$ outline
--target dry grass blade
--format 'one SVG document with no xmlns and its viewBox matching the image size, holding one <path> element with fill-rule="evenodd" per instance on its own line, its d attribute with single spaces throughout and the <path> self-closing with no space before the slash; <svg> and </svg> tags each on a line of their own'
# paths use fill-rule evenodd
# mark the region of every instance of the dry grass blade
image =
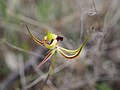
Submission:
<svg viewBox="0 0 120 90">
<path fill-rule="evenodd" d="M 18 56 L 19 60 L 19 70 L 20 78 L 22 89 L 22 90 L 26 90 L 26 87 L 25 89 L 26 85 L 26 79 L 24 69 L 24 65 L 23 56 L 21 55 Z"/>
</svg>

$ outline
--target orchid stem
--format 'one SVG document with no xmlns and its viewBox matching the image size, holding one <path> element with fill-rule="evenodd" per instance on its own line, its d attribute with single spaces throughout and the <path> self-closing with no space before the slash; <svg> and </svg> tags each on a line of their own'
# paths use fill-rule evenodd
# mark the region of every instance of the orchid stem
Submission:
<svg viewBox="0 0 120 90">
<path fill-rule="evenodd" d="M 46 83 L 51 75 L 53 71 L 54 65 L 54 64 L 56 57 L 57 52 L 56 50 L 53 56 L 52 61 L 50 65 L 48 74 L 42 86 L 41 85 L 41 90 L 43 90 L 44 86 L 46 85 Z"/>
</svg>

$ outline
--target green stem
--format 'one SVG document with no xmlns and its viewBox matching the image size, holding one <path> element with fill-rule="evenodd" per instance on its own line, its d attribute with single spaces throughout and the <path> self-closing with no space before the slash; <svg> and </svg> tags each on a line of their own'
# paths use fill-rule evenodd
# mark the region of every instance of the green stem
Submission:
<svg viewBox="0 0 120 90">
<path fill-rule="evenodd" d="M 51 75 L 53 71 L 54 65 L 54 64 L 56 57 L 57 52 L 56 50 L 53 56 L 52 61 L 50 65 L 47 77 L 44 82 L 41 88 L 41 90 L 43 90 L 43 89 L 46 84 L 46 83 Z"/>
</svg>

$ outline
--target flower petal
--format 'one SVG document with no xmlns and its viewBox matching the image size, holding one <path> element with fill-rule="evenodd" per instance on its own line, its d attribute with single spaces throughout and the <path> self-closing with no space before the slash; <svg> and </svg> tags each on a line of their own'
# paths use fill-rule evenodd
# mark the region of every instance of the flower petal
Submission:
<svg viewBox="0 0 120 90">
<path fill-rule="evenodd" d="M 43 42 L 39 40 L 35 37 L 33 36 L 29 29 L 27 25 L 25 24 L 26 27 L 30 35 L 34 41 L 41 45 L 43 44 Z"/>
<path fill-rule="evenodd" d="M 58 52 L 63 56 L 68 59 L 73 59 L 80 55 L 80 53 L 82 49 L 78 51 L 74 54 L 73 55 L 69 55 L 65 54 L 62 50 L 58 49 Z"/>
<path fill-rule="evenodd" d="M 71 59 L 73 59 L 80 55 L 80 53 L 82 49 L 87 42 L 90 38 L 92 34 L 92 31 L 89 36 L 86 38 L 82 44 L 83 45 L 80 45 L 78 49 L 75 50 L 71 50 L 63 48 L 59 46 L 57 46 L 57 49 L 60 54 L 66 58 Z M 62 52 L 64 51 L 70 54 L 74 54 L 72 55 L 67 55 L 66 53 Z"/>
<path fill-rule="evenodd" d="M 54 50 L 48 51 L 49 52 L 45 57 L 41 63 L 40 61 L 40 63 L 36 68 L 35 70 L 42 66 L 43 64 L 47 62 L 50 57 L 55 53 L 56 49 L 52 49 Z"/>
</svg>

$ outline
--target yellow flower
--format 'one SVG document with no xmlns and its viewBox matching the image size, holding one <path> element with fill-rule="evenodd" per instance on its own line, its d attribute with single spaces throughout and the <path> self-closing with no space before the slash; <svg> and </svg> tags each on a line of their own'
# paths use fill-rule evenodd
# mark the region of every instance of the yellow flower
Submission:
<svg viewBox="0 0 120 90">
<path fill-rule="evenodd" d="M 63 38 L 63 37 L 57 35 L 50 32 L 46 30 L 46 34 L 42 40 L 38 40 L 37 38 L 33 36 L 29 29 L 27 25 L 26 26 L 28 31 L 30 35 L 34 41 L 48 49 L 49 49 L 48 53 L 43 60 L 37 67 L 37 68 L 41 67 L 44 63 L 46 63 L 51 56 L 57 52 L 63 56 L 68 59 L 73 59 L 79 56 L 81 52 L 82 49 L 87 42 L 90 38 L 92 34 L 92 33 L 89 34 L 82 44 L 83 45 L 80 45 L 77 49 L 73 50 L 66 49 L 62 47 L 60 47 L 57 43 L 60 39 L 62 42 Z"/>
</svg>

